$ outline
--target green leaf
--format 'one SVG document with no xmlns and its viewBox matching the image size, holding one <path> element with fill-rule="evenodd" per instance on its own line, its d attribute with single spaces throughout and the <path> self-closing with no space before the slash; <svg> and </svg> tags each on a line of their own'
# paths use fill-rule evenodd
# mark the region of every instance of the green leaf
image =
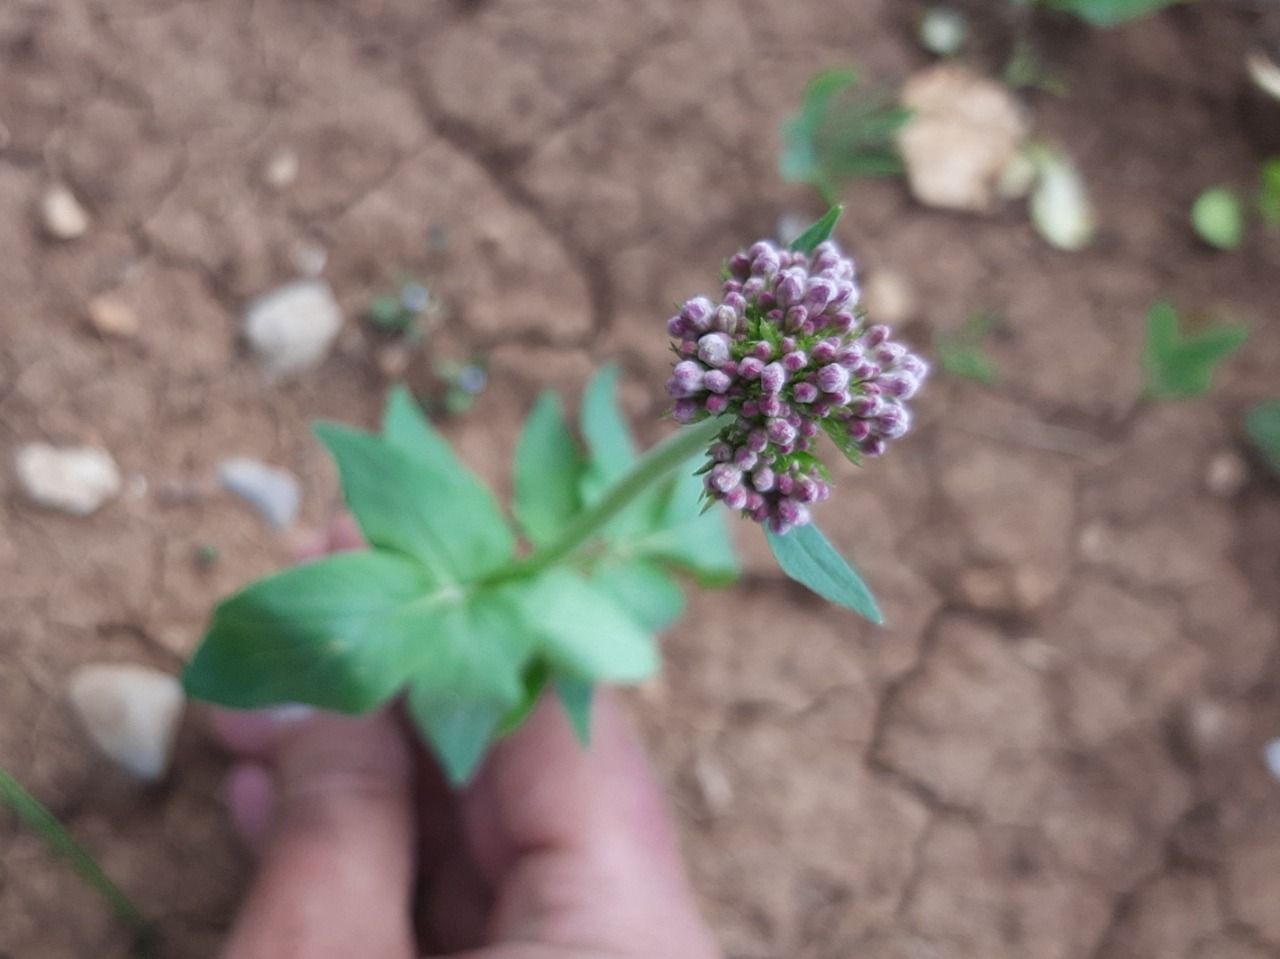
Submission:
<svg viewBox="0 0 1280 959">
<path fill-rule="evenodd" d="M 1151 14 L 1182 1 L 1180 0 L 1044 0 L 1047 6 L 1061 11 L 1068 12 L 1094 26 L 1103 27 L 1113 26 Z"/>
<path fill-rule="evenodd" d="M 552 392 L 545 392 L 539 397 L 526 421 L 515 455 L 514 496 L 515 514 L 530 542 L 542 547 L 553 541 L 581 507 L 579 488 L 585 466 L 584 459 L 565 421 L 559 397 Z"/>
<path fill-rule="evenodd" d="M 781 537 L 766 528 L 765 532 L 770 547 L 782 570 L 791 578 L 825 599 L 848 608 L 877 624 L 881 624 L 883 619 L 873 596 L 861 578 L 830 544 L 814 524 L 796 527 Z"/>
<path fill-rule="evenodd" d="M 735 580 L 740 572 L 740 564 L 727 526 L 725 510 L 705 510 L 702 505 L 703 483 L 699 474 L 686 464 L 661 492 L 661 513 L 652 531 L 635 540 L 623 542 L 619 546 L 626 554 L 659 560 L 692 575 L 701 586 L 723 586 Z"/>
<path fill-rule="evenodd" d="M 1280 157 L 1274 157 L 1263 164 L 1260 171 L 1260 190 L 1257 203 L 1260 216 L 1270 230 L 1280 230 Z"/>
<path fill-rule="evenodd" d="M 1207 243 L 1219 249 L 1226 250 L 1234 249 L 1242 243 L 1244 235 L 1244 213 L 1242 201 L 1235 192 L 1225 187 L 1215 187 L 1204 191 L 1196 200 L 1191 211 L 1192 223 L 1198 235 Z"/>
<path fill-rule="evenodd" d="M 523 678 L 524 691 L 521 700 L 503 717 L 495 736 L 504 736 L 518 728 L 527 720 L 551 679 L 552 672 L 550 664 L 541 657 L 532 659 L 525 667 Z"/>
<path fill-rule="evenodd" d="M 1280 477 L 1280 399 L 1271 399 L 1258 404 L 1249 411 L 1245 422 L 1247 433 L 1273 471 Z"/>
<path fill-rule="evenodd" d="M 452 587 L 441 587 L 417 563 L 397 555 L 375 551 L 337 554 L 261 579 L 218 605 L 200 647 L 185 669 L 182 682 L 191 696 L 234 708 L 251 709 L 296 701 L 346 713 L 361 713 L 376 707 L 394 695 L 409 678 L 429 633 L 405 632 L 404 610 L 416 610 L 422 617 L 459 601 L 460 593 Z"/>
<path fill-rule="evenodd" d="M 614 601 L 618 607 L 626 612 L 646 631 L 656 633 L 673 624 L 683 613 L 685 604 L 683 592 L 677 583 L 655 563 L 641 558 L 627 561 L 604 561 L 591 571 L 590 579 L 593 586 Z"/>
<path fill-rule="evenodd" d="M 410 681 L 408 707 L 416 725 L 432 745 L 450 782 L 459 783 L 467 781 L 505 718 L 525 697 L 524 672 L 535 642 L 519 603 L 515 601 L 513 585 L 477 592 L 459 602 L 442 607 L 428 620 L 416 616 L 421 652 Z"/>
<path fill-rule="evenodd" d="M 554 682 L 557 694 L 580 744 L 584 747 L 589 746 L 591 735 L 591 714 L 594 688 L 591 683 L 566 676 L 558 676 Z"/>
<path fill-rule="evenodd" d="M 388 294 L 384 294 L 375 298 L 370 307 L 368 314 L 371 324 L 377 329 L 394 332 L 402 332 L 414 322 L 415 318 L 414 314 L 404 309 L 398 297 Z"/>
<path fill-rule="evenodd" d="M 504 564 L 514 553 L 514 538 L 490 492 L 460 466 L 440 439 L 424 424 L 416 445 L 408 442 L 403 421 L 393 430 L 389 428 L 387 440 L 335 424 L 319 423 L 313 429 L 337 462 L 345 498 L 368 541 L 375 547 L 405 553 L 421 561 L 440 582 L 468 582 Z M 443 445 L 444 455 L 435 445 Z"/>
<path fill-rule="evenodd" d="M 583 394 L 580 416 L 580 425 L 590 458 L 584 484 L 588 501 L 596 501 L 609 485 L 624 474 L 637 457 L 637 445 L 619 405 L 617 397 L 617 387 L 620 371 L 616 364 L 608 364 L 589 382 Z"/>
<path fill-rule="evenodd" d="M 651 636 L 611 599 L 581 576 L 566 569 L 553 567 L 530 580 L 518 581 L 520 605 L 540 651 L 560 671 L 581 680 L 633 683 L 649 678 L 657 670 L 659 663 L 656 646 Z"/>
<path fill-rule="evenodd" d="M 1146 381 L 1145 392 L 1152 399 L 1184 398 L 1202 395 L 1210 390 L 1216 365 L 1237 350 L 1248 339 L 1249 329 L 1245 324 L 1222 324 L 1209 327 L 1197 333 L 1185 336 L 1180 332 L 1178 313 L 1171 303 L 1161 301 L 1153 305 L 1147 315 L 1147 336 L 1142 361 Z"/>
<path fill-rule="evenodd" d="M 89 852 L 82 847 L 52 813 L 2 767 L 0 767 L 0 801 L 9 807 L 20 821 L 36 832 L 51 850 L 67 858 L 78 875 L 105 898 L 119 917 L 145 936 L 148 926 L 138 910 L 129 899 L 102 870 Z"/>
<path fill-rule="evenodd" d="M 810 254 L 822 243 L 829 238 L 843 211 L 843 205 L 835 205 L 824 216 L 807 229 L 791 244 L 790 249 L 794 252 Z"/>
</svg>

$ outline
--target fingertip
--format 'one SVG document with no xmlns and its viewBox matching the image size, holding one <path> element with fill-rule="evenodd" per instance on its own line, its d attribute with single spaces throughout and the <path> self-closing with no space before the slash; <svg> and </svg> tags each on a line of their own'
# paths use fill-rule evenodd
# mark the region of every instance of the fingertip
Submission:
<svg viewBox="0 0 1280 959">
<path fill-rule="evenodd" d="M 228 775 L 225 787 L 225 798 L 231 821 L 240 839 L 255 853 L 260 852 L 268 840 L 275 798 L 275 788 L 273 776 L 265 765 L 253 762 L 245 762 L 234 766 Z"/>
<path fill-rule="evenodd" d="M 331 521 L 327 530 L 328 544 L 328 552 L 340 552 L 364 549 L 367 544 L 364 536 L 354 518 L 349 512 L 342 512 Z"/>
<path fill-rule="evenodd" d="M 215 737 L 227 752 L 240 758 L 265 760 L 271 757 L 275 749 L 280 732 L 314 718 L 319 712 L 312 707 L 301 704 L 286 704 L 272 708 L 259 710 L 234 710 L 221 707 L 211 707 L 208 712 L 208 723 Z"/>
</svg>

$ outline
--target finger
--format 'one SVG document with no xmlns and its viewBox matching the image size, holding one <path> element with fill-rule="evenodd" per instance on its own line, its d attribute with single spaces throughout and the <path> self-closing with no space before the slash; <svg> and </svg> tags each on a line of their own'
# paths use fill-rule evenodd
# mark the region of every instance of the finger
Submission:
<svg viewBox="0 0 1280 959">
<path fill-rule="evenodd" d="M 490 791 L 486 801 L 468 802 L 465 808 L 472 843 L 489 841 L 487 869 L 507 870 L 496 908 L 492 933 L 497 942 L 535 942 L 625 956 L 714 957 L 719 953 L 696 911 L 661 794 L 640 744 L 612 695 L 604 692 L 597 697 L 590 748 L 581 748 L 557 703 L 544 700 L 526 725 L 499 746 L 477 789 Z M 493 836 L 501 837 L 505 848 L 495 847 Z"/>
<path fill-rule="evenodd" d="M 362 549 L 366 548 L 367 543 L 353 516 L 347 512 L 341 512 L 331 521 L 327 529 L 328 542 L 327 546 L 328 552 L 342 552 Z"/>
<path fill-rule="evenodd" d="M 274 782 L 270 769 L 262 764 L 251 762 L 237 764 L 229 773 L 225 787 L 226 801 L 233 825 L 242 841 L 255 853 L 260 853 L 267 843 L 274 804 Z"/>
<path fill-rule="evenodd" d="M 360 954 L 385 959 L 410 959 L 414 952 L 409 910 L 414 843 L 408 746 L 394 722 L 385 713 L 359 719 L 322 714 L 266 733 L 274 738 L 271 826 L 260 870 L 225 949 L 224 959 L 275 959 L 288 954 L 312 959 L 343 959 Z"/>
</svg>

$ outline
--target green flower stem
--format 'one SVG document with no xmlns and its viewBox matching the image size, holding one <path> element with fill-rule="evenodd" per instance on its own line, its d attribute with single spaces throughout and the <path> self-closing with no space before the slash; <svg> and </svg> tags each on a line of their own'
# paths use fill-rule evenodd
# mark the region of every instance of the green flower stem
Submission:
<svg viewBox="0 0 1280 959">
<path fill-rule="evenodd" d="M 128 898 L 105 874 L 86 850 L 77 842 L 45 807 L 6 771 L 0 766 L 0 800 L 11 808 L 20 820 L 37 832 L 52 849 L 67 857 L 78 874 L 106 898 L 120 918 L 144 935 L 148 929 L 147 922 Z"/>
<path fill-rule="evenodd" d="M 635 500 L 694 456 L 705 451 L 723 427 L 723 423 L 713 417 L 693 425 L 684 427 L 653 447 L 610 487 L 599 502 L 578 514 L 556 542 L 495 573 L 486 582 L 490 584 L 534 575 L 561 562 L 599 534 L 604 527 Z"/>
</svg>

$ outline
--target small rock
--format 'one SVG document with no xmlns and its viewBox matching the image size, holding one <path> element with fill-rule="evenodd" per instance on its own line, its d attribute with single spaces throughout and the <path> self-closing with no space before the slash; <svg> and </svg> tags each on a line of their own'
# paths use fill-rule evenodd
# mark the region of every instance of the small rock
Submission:
<svg viewBox="0 0 1280 959">
<path fill-rule="evenodd" d="M 121 475 L 112 457 L 104 450 L 93 447 L 75 447 L 59 448 L 43 443 L 32 443 L 21 447 L 16 458 L 16 471 L 20 483 L 28 497 L 42 505 L 80 516 L 90 515 L 105 502 L 119 493 L 122 485 Z"/>
<path fill-rule="evenodd" d="M 264 183 L 271 188 L 277 190 L 284 190 L 296 183 L 300 170 L 300 159 L 295 151 L 288 149 L 281 149 L 271 154 L 266 160 L 263 166 L 262 173 Z"/>
<path fill-rule="evenodd" d="M 878 269 L 871 273 L 864 284 L 862 300 L 873 322 L 897 326 L 909 320 L 915 312 L 915 297 L 909 279 L 902 273 L 888 269 Z"/>
<path fill-rule="evenodd" d="M 995 212 L 999 179 L 1027 136 L 1028 126 L 1018 102 L 1004 86 L 958 65 L 942 64 L 913 75 L 903 88 L 902 103 L 916 114 L 897 134 L 898 146 L 902 154 L 912 194 L 925 206 L 982 213 Z"/>
<path fill-rule="evenodd" d="M 1224 498 L 1234 497 L 1242 490 L 1248 479 L 1248 466 L 1240 456 L 1232 451 L 1223 451 L 1214 455 L 1209 461 L 1204 480 L 1206 488 L 1211 494 Z"/>
<path fill-rule="evenodd" d="M 262 368 L 270 377 L 289 377 L 305 372 L 317 366 L 324 360 L 343 325 L 342 313 L 329 285 L 322 280 L 310 279 L 287 284 L 258 297 L 246 307 L 244 322 L 245 335 Z"/>
<path fill-rule="evenodd" d="M 714 817 L 723 814 L 732 806 L 734 797 L 732 782 L 720 762 L 709 751 L 700 751 L 693 762 L 693 776 L 700 796 L 709 814 Z"/>
<path fill-rule="evenodd" d="M 317 278 L 321 276 L 328 261 L 328 252 L 321 244 L 310 242 L 304 242 L 296 245 L 290 253 L 295 267 L 302 276 L 310 278 Z"/>
<path fill-rule="evenodd" d="M 1221 702 L 1209 699 L 1198 699 L 1185 705 L 1178 716 L 1179 724 L 1177 731 L 1188 750 L 1199 762 L 1205 762 L 1221 752 L 1229 737 L 1231 722 L 1229 711 Z"/>
<path fill-rule="evenodd" d="M 109 337 L 127 338 L 135 336 L 139 331 L 140 325 L 138 316 L 129 305 L 120 299 L 108 293 L 94 298 L 88 303 L 87 310 L 90 323 L 99 334 Z"/>
<path fill-rule="evenodd" d="M 1270 773 L 1275 779 L 1280 780 L 1280 739 L 1276 739 L 1269 742 L 1264 748 L 1264 760 L 1267 768 Z"/>
<path fill-rule="evenodd" d="M 91 740 L 103 754 L 136 778 L 145 781 L 156 781 L 163 777 L 168 769 L 185 702 L 182 684 L 174 677 L 147 667 L 125 664 L 95 664 L 82 667 L 72 675 L 69 685 L 70 701 Z"/>
<path fill-rule="evenodd" d="M 253 459 L 237 458 L 224 461 L 218 466 L 219 478 L 224 488 L 253 505 L 274 528 L 282 530 L 292 526 L 298 512 L 300 497 L 298 481 L 289 472 L 271 467 Z"/>
<path fill-rule="evenodd" d="M 1029 211 L 1033 225 L 1041 236 L 1054 247 L 1071 252 L 1081 250 L 1090 243 L 1096 230 L 1096 218 L 1086 185 L 1077 167 L 1064 153 L 1042 146 L 1034 151 L 1033 160 L 1036 166 L 1038 179 L 1030 196 Z"/>
<path fill-rule="evenodd" d="M 88 230 L 90 223 L 89 216 L 72 191 L 65 185 L 59 184 L 49 188 L 40 200 L 41 221 L 44 228 L 51 237 L 58 240 L 71 240 L 83 236 Z"/>
</svg>

